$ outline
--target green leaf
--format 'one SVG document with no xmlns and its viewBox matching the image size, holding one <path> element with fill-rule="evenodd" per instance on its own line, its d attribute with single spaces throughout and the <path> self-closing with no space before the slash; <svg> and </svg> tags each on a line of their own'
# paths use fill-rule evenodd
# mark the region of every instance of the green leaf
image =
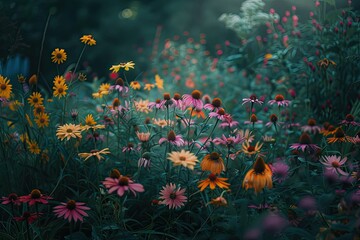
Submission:
<svg viewBox="0 0 360 240">
<path fill-rule="evenodd" d="M 335 6 L 335 0 L 324 0 L 322 1 L 332 6 Z"/>
<path fill-rule="evenodd" d="M 81 232 L 76 232 L 74 233 L 70 234 L 72 235 L 65 236 L 65 239 L 68 240 L 76 239 L 79 240 L 89 240 L 85 234 Z"/>
</svg>

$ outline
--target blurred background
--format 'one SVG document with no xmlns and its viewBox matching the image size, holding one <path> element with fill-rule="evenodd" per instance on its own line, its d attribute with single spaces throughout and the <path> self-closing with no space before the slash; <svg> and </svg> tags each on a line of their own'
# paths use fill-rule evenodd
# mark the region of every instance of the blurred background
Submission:
<svg viewBox="0 0 360 240">
<path fill-rule="evenodd" d="M 202 33 L 206 35 L 206 47 L 210 54 L 215 54 L 216 46 L 223 45 L 227 40 L 233 43 L 239 43 L 238 39 L 234 32 L 225 28 L 224 24 L 217 20 L 222 13 L 239 13 L 240 7 L 244 0 L 190 0 L 175 1 L 161 0 L 130 0 L 124 1 L 102 0 L 78 0 L 74 1 L 44 0 L 31 1 L 25 0 L 1 0 L 0 5 L 0 60 L 2 64 L 2 75 L 6 72 L 19 71 L 28 76 L 37 72 L 41 44 L 47 19 L 50 18 L 43 47 L 43 53 L 40 72 L 45 76 L 55 69 L 50 59 L 51 53 L 55 48 L 64 48 L 68 55 L 67 64 L 76 63 L 83 46 L 78 39 L 85 34 L 92 34 L 97 41 L 97 45 L 84 55 L 82 65 L 87 65 L 86 59 L 90 62 L 93 76 L 108 76 L 111 65 L 132 60 L 137 63 L 137 71 L 146 71 L 149 66 L 150 57 L 154 47 L 154 40 L 156 35 L 159 39 L 159 44 L 163 45 L 166 39 L 174 39 L 185 40 L 190 37 L 197 41 Z M 311 0 L 298 1 L 292 0 L 263 0 L 266 4 L 264 11 L 274 8 L 281 15 L 293 5 L 297 7 L 297 11 L 300 21 L 304 19 L 308 20 L 309 12 L 315 1 Z M 336 9 L 348 6 L 348 0 L 336 0 Z M 360 0 L 354 0 L 351 6 L 360 9 Z M 11 69 L 10 65 L 17 65 L 20 70 Z M 11 63 L 6 70 L 6 62 Z M 18 56 L 14 61 L 13 56 Z M 326 2 L 335 0 L 323 0 Z"/>
</svg>

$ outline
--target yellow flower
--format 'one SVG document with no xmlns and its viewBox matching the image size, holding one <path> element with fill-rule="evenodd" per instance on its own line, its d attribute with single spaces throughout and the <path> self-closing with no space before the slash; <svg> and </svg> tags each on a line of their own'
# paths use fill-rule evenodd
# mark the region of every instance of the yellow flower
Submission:
<svg viewBox="0 0 360 240">
<path fill-rule="evenodd" d="M 182 150 L 180 152 L 176 151 L 170 152 L 167 159 L 171 161 L 172 161 L 174 166 L 181 166 L 181 165 L 188 168 L 192 170 L 194 170 L 194 167 L 198 161 L 197 157 L 192 153 L 188 151 Z"/>
<path fill-rule="evenodd" d="M 96 121 L 94 119 L 92 114 L 88 114 L 85 119 L 85 124 L 91 126 L 92 125 L 96 125 Z"/>
<path fill-rule="evenodd" d="M 146 83 L 144 87 L 144 91 L 145 90 L 151 91 L 150 90 L 155 87 L 155 85 L 154 84 Z"/>
<path fill-rule="evenodd" d="M 28 142 L 29 140 L 28 134 L 26 133 L 22 134 L 21 133 L 20 138 L 21 142 Z"/>
<path fill-rule="evenodd" d="M 94 149 L 96 150 L 91 150 L 90 153 L 79 153 L 78 156 L 82 158 L 86 158 L 83 160 L 85 161 L 91 157 L 93 156 L 97 158 L 99 161 L 104 158 L 101 154 L 105 155 L 110 153 L 109 148 L 103 148 L 105 149 L 98 151 L 100 150 Z"/>
<path fill-rule="evenodd" d="M 124 68 L 125 71 L 129 71 L 131 67 L 133 69 L 134 69 L 135 63 L 134 63 L 132 61 L 125 63 L 121 63 L 117 65 L 111 65 L 113 66 L 108 69 L 113 71 L 113 73 L 115 73 L 120 72 L 118 71 L 122 68 Z"/>
<path fill-rule="evenodd" d="M 46 128 L 49 124 L 49 115 L 46 113 L 41 113 L 38 115 L 37 116 L 35 120 L 36 123 L 39 128 L 42 128 L 46 126 Z"/>
<path fill-rule="evenodd" d="M 268 53 L 266 54 L 265 54 L 264 58 L 267 59 L 267 60 L 272 58 L 274 56 L 272 54 Z"/>
<path fill-rule="evenodd" d="M 67 55 L 64 49 L 62 49 L 56 48 L 52 53 L 52 58 L 51 56 L 52 62 L 59 64 L 63 63 L 67 59 Z"/>
<path fill-rule="evenodd" d="M 45 107 L 42 105 L 36 104 L 38 105 L 35 105 L 33 110 L 34 116 L 38 116 L 40 114 L 45 112 Z"/>
<path fill-rule="evenodd" d="M 17 100 L 13 101 L 12 100 L 9 104 L 9 109 L 12 111 L 16 111 L 19 107 L 20 106 L 24 105 L 23 104 Z"/>
<path fill-rule="evenodd" d="M 134 101 L 134 103 L 136 111 L 141 112 L 148 113 L 152 111 L 149 107 L 148 109 L 149 100 L 141 100 L 141 99 L 138 101 Z"/>
<path fill-rule="evenodd" d="M 1 74 L 0 77 L 0 98 L 2 98 L 9 99 L 12 91 L 12 86 L 9 82 L 11 81 L 6 78 L 4 78 Z"/>
<path fill-rule="evenodd" d="M 94 130 L 100 129 L 104 129 L 105 127 L 105 125 L 101 125 L 100 124 L 96 125 L 87 125 L 81 126 L 82 131 L 87 131 L 91 129 Z"/>
<path fill-rule="evenodd" d="M 31 96 L 28 99 L 29 104 L 32 106 L 38 105 L 42 105 L 43 103 L 44 98 L 42 98 L 41 94 L 38 92 L 33 92 Z"/>
<path fill-rule="evenodd" d="M 68 87 L 65 83 L 63 84 L 55 85 L 53 88 L 54 92 L 53 93 L 54 96 L 60 98 L 66 96 L 66 91 L 68 88 Z"/>
<path fill-rule="evenodd" d="M 225 167 L 224 162 L 220 155 L 216 152 L 212 152 L 211 154 L 207 154 L 203 159 L 200 165 L 203 171 L 210 171 L 210 172 L 215 174 L 219 174 L 223 171 L 225 171 Z"/>
<path fill-rule="evenodd" d="M 250 156 L 251 155 L 259 153 L 263 144 L 258 142 L 257 142 L 255 146 L 250 145 L 249 141 L 245 141 L 242 145 L 242 150 L 238 151 L 239 152 L 241 151 Z"/>
<path fill-rule="evenodd" d="M 137 90 L 141 88 L 141 84 L 137 81 L 133 81 L 130 83 L 130 87 L 135 90 Z"/>
<path fill-rule="evenodd" d="M 56 135 L 60 140 L 64 140 L 66 137 L 68 141 L 71 138 L 81 138 L 81 132 L 82 130 L 80 125 L 70 124 L 65 124 L 63 125 L 58 127 Z"/>
<path fill-rule="evenodd" d="M 167 126 L 172 126 L 174 125 L 174 121 L 170 120 L 160 119 L 154 119 L 153 117 L 152 121 L 153 119 L 153 124 L 158 126 L 162 128 L 166 127 Z"/>
<path fill-rule="evenodd" d="M 108 83 L 102 83 L 99 88 L 98 92 L 92 94 L 93 97 L 96 98 L 101 98 L 104 96 L 102 95 L 107 95 L 109 94 L 110 86 L 112 86 Z"/>
<path fill-rule="evenodd" d="M 55 86 L 60 85 L 66 84 L 65 83 L 65 78 L 62 76 L 57 75 L 57 77 L 56 75 L 53 82 Z"/>
<path fill-rule="evenodd" d="M 36 154 L 40 154 L 40 149 L 38 145 L 35 140 L 30 140 L 32 141 L 27 141 L 28 147 L 28 149 L 31 153 Z"/>
<path fill-rule="evenodd" d="M 156 74 L 155 77 L 155 86 L 156 84 L 157 88 L 162 89 L 164 89 L 163 86 L 163 81 L 164 83 L 163 78 L 162 80 L 158 74 Z"/>
<path fill-rule="evenodd" d="M 83 35 L 80 39 L 82 43 L 92 46 L 92 45 L 96 45 L 96 41 L 93 37 L 92 35 Z"/>
</svg>

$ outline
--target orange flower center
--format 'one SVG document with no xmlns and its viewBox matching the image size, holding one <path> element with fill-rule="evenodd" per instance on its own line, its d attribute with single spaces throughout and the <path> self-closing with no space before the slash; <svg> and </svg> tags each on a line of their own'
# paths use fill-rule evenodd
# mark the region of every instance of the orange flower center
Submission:
<svg viewBox="0 0 360 240">
<path fill-rule="evenodd" d="M 156 99 L 156 104 L 160 104 L 161 102 L 161 100 L 160 99 Z"/>
<path fill-rule="evenodd" d="M 279 94 L 275 96 L 275 100 L 278 101 L 283 101 L 284 100 L 284 96 L 280 94 Z"/>
<path fill-rule="evenodd" d="M 175 132 L 171 130 L 168 134 L 167 139 L 170 141 L 175 141 L 176 140 L 176 136 Z"/>
<path fill-rule="evenodd" d="M 114 108 L 120 106 L 120 100 L 117 98 L 116 97 L 113 101 L 113 106 Z"/>
<path fill-rule="evenodd" d="M 335 133 L 335 137 L 337 138 L 341 138 L 345 137 L 344 131 L 340 128 L 338 128 Z"/>
<path fill-rule="evenodd" d="M 316 124 L 316 120 L 312 119 L 309 119 L 308 121 L 308 125 L 311 126 L 315 126 Z"/>
<path fill-rule="evenodd" d="M 120 178 L 121 175 L 119 171 L 120 170 L 114 169 L 110 172 L 110 178 L 116 178 L 116 179 Z"/>
<path fill-rule="evenodd" d="M 44 123 L 45 121 L 44 117 L 43 119 L 42 117 L 39 121 L 41 122 L 39 123 Z"/>
<path fill-rule="evenodd" d="M 255 162 L 253 166 L 254 172 L 257 174 L 263 174 L 266 168 L 264 160 L 262 157 L 258 157 Z"/>
<path fill-rule="evenodd" d="M 302 135 L 301 135 L 299 140 L 300 144 L 311 144 L 311 140 L 310 136 L 306 133 L 302 133 Z"/>
<path fill-rule="evenodd" d="M 124 86 L 124 82 L 122 78 L 118 78 L 116 81 L 116 85 Z"/>
<path fill-rule="evenodd" d="M 250 118 L 250 121 L 253 123 L 257 122 L 258 120 L 256 115 L 254 114 L 252 114 Z"/>
<path fill-rule="evenodd" d="M 191 95 L 193 95 L 191 96 L 195 99 L 200 99 L 201 97 L 201 92 L 198 90 L 194 90 Z"/>
<path fill-rule="evenodd" d="M 271 122 L 276 123 L 278 119 L 278 118 L 275 114 L 271 114 L 270 116 L 270 120 Z"/>
<path fill-rule="evenodd" d="M 6 84 L 1 84 L 0 88 L 2 89 L 0 90 L 4 90 L 8 87 L 7 86 Z"/>
<path fill-rule="evenodd" d="M 182 156 L 180 156 L 179 159 L 181 161 L 185 161 L 186 159 L 186 157 Z"/>
<path fill-rule="evenodd" d="M 347 122 L 351 122 L 354 121 L 354 116 L 350 114 L 347 114 L 345 118 L 345 119 Z"/>
<path fill-rule="evenodd" d="M 123 176 L 119 178 L 119 185 L 122 186 L 128 186 L 129 180 L 129 178 L 124 176 Z"/>
<path fill-rule="evenodd" d="M 92 150 L 89 152 L 93 154 L 99 152 L 99 150 L 95 149 L 93 150 Z"/>
<path fill-rule="evenodd" d="M 214 161 L 215 161 L 219 160 L 220 156 L 218 153 L 214 152 L 213 151 L 210 155 L 210 159 Z"/>
<path fill-rule="evenodd" d="M 254 152 L 255 151 L 255 147 L 253 146 L 249 146 L 247 149 L 248 152 Z"/>
<path fill-rule="evenodd" d="M 181 95 L 179 93 L 175 93 L 174 96 L 175 101 L 176 100 L 180 100 L 181 99 Z"/>
<path fill-rule="evenodd" d="M 213 182 L 216 181 L 217 177 L 215 174 L 211 173 L 208 177 L 209 180 Z"/>
<path fill-rule="evenodd" d="M 128 148 L 133 148 L 134 146 L 135 145 L 131 142 L 130 141 L 127 145 Z"/>
<path fill-rule="evenodd" d="M 222 108 L 218 110 L 218 114 L 221 115 L 225 115 L 225 110 Z"/>
<path fill-rule="evenodd" d="M 33 100 L 34 103 L 36 103 L 40 100 L 36 97 L 34 97 Z"/>
<path fill-rule="evenodd" d="M 215 107 L 220 107 L 222 104 L 222 102 L 220 98 L 214 98 L 212 102 L 212 105 Z"/>
<path fill-rule="evenodd" d="M 39 199 L 41 197 L 41 193 L 40 190 L 36 189 L 34 189 L 32 190 L 30 195 L 32 199 Z"/>
<path fill-rule="evenodd" d="M 73 200 L 69 200 L 66 205 L 66 208 L 70 210 L 72 210 L 76 208 L 76 202 Z"/>
<path fill-rule="evenodd" d="M 163 97 L 165 101 L 166 100 L 170 100 L 171 98 L 169 93 L 164 93 Z"/>
<path fill-rule="evenodd" d="M 340 166 L 340 165 L 338 161 L 334 161 L 333 163 L 332 161 L 332 166 L 335 168 L 339 168 Z"/>
</svg>

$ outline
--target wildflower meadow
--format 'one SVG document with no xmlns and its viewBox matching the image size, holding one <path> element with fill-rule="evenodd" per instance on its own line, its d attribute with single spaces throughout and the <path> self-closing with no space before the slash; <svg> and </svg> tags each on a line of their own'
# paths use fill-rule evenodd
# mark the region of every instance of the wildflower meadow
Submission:
<svg viewBox="0 0 360 240">
<path fill-rule="evenodd" d="M 188 31 L 162 38 L 159 31 L 149 49 L 138 53 L 138 58 L 128 59 L 117 56 L 117 63 L 102 59 L 108 66 L 103 76 L 94 74 L 93 69 L 99 60 L 91 57 L 91 52 L 101 47 L 103 37 L 91 32 L 68 35 L 72 48 L 60 41 L 53 48 L 46 44 L 47 36 L 42 36 L 40 58 L 35 71 L 27 74 L 9 71 L 16 63 L 9 58 L 0 60 L 0 240 L 92 239 L 96 240 L 127 239 L 302 239 L 307 240 L 360 239 L 360 40 L 359 13 L 348 0 L 344 8 L 337 7 L 334 0 L 312 1 L 307 15 L 297 15 L 297 1 L 292 1 L 293 6 L 283 12 L 261 0 L 247 0 L 231 13 L 223 13 L 215 20 L 235 36 L 236 41 L 221 38 L 213 51 L 208 50 L 206 34 L 194 35 Z M 50 65 L 46 68 L 42 67 L 43 62 Z M 52 25 L 48 20 L 45 28 Z"/>
</svg>

